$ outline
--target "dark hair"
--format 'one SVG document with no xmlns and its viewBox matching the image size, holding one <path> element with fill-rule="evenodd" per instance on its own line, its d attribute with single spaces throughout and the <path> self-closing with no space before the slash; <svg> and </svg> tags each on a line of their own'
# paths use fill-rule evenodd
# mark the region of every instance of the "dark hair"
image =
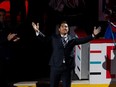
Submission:
<svg viewBox="0 0 116 87">
<path fill-rule="evenodd" d="M 2 13 L 6 14 L 6 10 L 2 8 L 0 8 L 0 12 L 4 12 Z"/>
<path fill-rule="evenodd" d="M 67 21 L 61 21 L 58 26 L 60 29 L 61 24 L 66 23 L 64 24 L 68 24 Z"/>
</svg>

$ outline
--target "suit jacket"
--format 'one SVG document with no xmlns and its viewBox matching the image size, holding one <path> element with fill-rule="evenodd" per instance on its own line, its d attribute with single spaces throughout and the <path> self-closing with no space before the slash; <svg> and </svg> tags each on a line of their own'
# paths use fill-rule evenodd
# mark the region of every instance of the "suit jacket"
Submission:
<svg viewBox="0 0 116 87">
<path fill-rule="evenodd" d="M 74 46 L 77 45 L 85 43 L 90 41 L 95 38 L 92 37 L 92 35 L 88 36 L 84 38 L 77 38 L 76 36 L 68 35 L 68 42 L 64 48 L 61 38 L 62 37 L 58 34 L 59 35 L 54 35 L 52 36 L 48 39 L 47 40 L 51 41 L 52 47 L 52 52 L 53 50 L 49 64 L 50 66 L 57 67 L 61 67 L 63 63 L 63 59 L 65 59 L 65 63 L 67 67 L 74 68 L 75 64 L 74 60 L 73 51 Z M 41 35 L 37 36 L 42 39 L 41 40 L 45 39 L 46 36 Z"/>
</svg>

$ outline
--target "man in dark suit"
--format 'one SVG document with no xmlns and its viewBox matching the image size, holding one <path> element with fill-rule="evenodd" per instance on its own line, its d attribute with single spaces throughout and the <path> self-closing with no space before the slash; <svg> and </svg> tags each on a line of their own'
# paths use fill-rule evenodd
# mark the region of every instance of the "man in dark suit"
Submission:
<svg viewBox="0 0 116 87">
<path fill-rule="evenodd" d="M 0 82 L 1 86 L 5 87 L 9 87 L 9 82 L 11 82 L 11 80 L 10 76 L 12 76 L 11 73 L 12 75 L 12 70 L 14 70 L 10 68 L 12 68 L 11 64 L 12 65 L 11 50 L 9 48 L 11 45 L 12 44 L 16 42 L 20 39 L 17 35 L 16 33 L 12 33 L 10 29 L 10 25 L 9 24 L 7 20 L 6 22 L 6 10 L 1 8 L 0 9 Z M 12 54 L 13 56 L 14 54 L 14 53 Z M 14 46 L 13 44 L 12 46 Z"/>
<path fill-rule="evenodd" d="M 51 58 L 49 64 L 51 66 L 50 79 L 50 87 L 58 87 L 60 80 L 62 80 L 63 87 L 71 87 L 71 71 L 74 67 L 75 66 L 74 62 L 74 58 L 72 54 L 73 48 L 76 45 L 82 44 L 90 41 L 94 39 L 96 35 L 98 35 L 100 33 L 101 27 L 96 28 L 95 26 L 94 29 L 93 34 L 89 36 L 84 38 L 80 38 L 80 39 L 75 36 L 73 36 L 69 35 L 69 27 L 66 21 L 63 21 L 59 26 L 59 33 L 58 35 L 54 35 L 48 40 L 51 41 L 52 45 L 53 52 L 51 56 Z M 39 27 L 39 23 L 35 24 L 37 23 L 32 22 L 33 29 L 35 30 L 36 34 L 37 37 L 43 41 L 46 37 L 41 31 L 40 33 Z"/>
</svg>

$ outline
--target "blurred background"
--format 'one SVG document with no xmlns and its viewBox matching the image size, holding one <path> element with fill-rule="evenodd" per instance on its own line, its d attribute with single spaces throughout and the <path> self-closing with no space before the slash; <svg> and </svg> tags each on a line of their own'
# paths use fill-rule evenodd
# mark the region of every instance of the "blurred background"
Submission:
<svg viewBox="0 0 116 87">
<path fill-rule="evenodd" d="M 116 7 L 116 0 L 0 0 L 0 8 L 2 8 L 6 10 L 6 19 L 7 23 L 11 25 L 11 31 L 16 33 L 20 36 L 21 40 L 18 42 L 9 46 L 12 48 L 13 53 L 13 57 L 9 58 L 6 60 L 11 66 L 9 69 L 11 72 L 8 71 L 7 73 L 10 78 L 15 81 L 30 80 L 37 80 L 43 78 L 49 77 L 49 66 L 48 64 L 51 52 L 51 50 L 49 44 L 44 44 L 35 39 L 35 33 L 32 28 L 31 23 L 32 21 L 37 22 L 39 22 L 40 26 L 40 30 L 46 34 L 46 35 L 50 35 L 56 32 L 56 27 L 58 23 L 62 20 L 64 20 L 68 21 L 70 27 L 71 26 L 77 26 L 78 31 L 84 30 L 87 34 L 91 34 L 93 29 L 93 25 L 102 27 L 102 31 L 99 37 L 103 37 L 106 29 L 108 18 L 109 18 L 110 10 L 113 10 L 115 16 Z M 114 15 L 113 18 L 115 22 L 115 17 Z"/>
</svg>

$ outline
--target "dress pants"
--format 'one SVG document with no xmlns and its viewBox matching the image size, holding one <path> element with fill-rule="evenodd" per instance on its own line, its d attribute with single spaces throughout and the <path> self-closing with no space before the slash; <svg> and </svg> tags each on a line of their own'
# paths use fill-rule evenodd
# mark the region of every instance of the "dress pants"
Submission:
<svg viewBox="0 0 116 87">
<path fill-rule="evenodd" d="M 50 79 L 50 87 L 59 87 L 60 80 L 62 83 L 63 87 L 71 87 L 71 69 L 69 68 L 64 64 L 63 63 L 61 67 L 57 67 L 51 66 Z"/>
</svg>

